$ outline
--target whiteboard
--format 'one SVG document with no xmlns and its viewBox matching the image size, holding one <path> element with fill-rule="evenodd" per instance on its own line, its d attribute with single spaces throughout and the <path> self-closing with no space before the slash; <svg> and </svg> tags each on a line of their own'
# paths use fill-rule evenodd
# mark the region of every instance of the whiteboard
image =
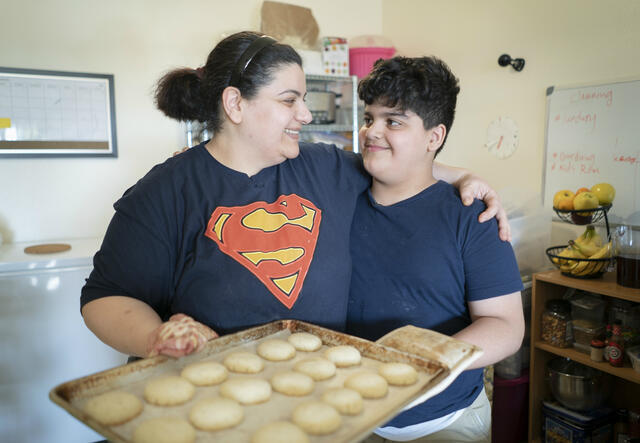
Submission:
<svg viewBox="0 0 640 443">
<path fill-rule="evenodd" d="M 584 86 L 552 87 L 547 88 L 547 117 L 545 158 L 543 186 L 544 206 L 551 209 L 554 194 L 559 190 L 568 189 L 574 192 L 581 187 L 589 187 L 601 182 L 608 182 L 616 188 L 616 196 L 608 216 L 610 222 L 640 225 L 640 79 Z"/>
</svg>

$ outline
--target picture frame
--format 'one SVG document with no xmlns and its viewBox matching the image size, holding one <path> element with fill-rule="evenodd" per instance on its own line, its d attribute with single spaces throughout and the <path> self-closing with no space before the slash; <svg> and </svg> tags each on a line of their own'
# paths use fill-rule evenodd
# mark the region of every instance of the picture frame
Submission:
<svg viewBox="0 0 640 443">
<path fill-rule="evenodd" d="M 110 74 L 101 74 L 0 67 L 0 158 L 49 157 L 117 157 L 117 139 L 115 113 L 114 76 Z"/>
</svg>

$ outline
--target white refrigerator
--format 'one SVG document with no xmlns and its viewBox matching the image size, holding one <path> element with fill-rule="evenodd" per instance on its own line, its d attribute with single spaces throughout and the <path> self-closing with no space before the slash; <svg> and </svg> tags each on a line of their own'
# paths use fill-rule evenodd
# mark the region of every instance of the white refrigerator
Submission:
<svg viewBox="0 0 640 443">
<path fill-rule="evenodd" d="M 49 391 L 58 384 L 126 363 L 127 356 L 107 347 L 87 329 L 80 314 L 80 291 L 92 268 L 92 258 L 100 243 L 100 238 L 64 241 L 72 246 L 71 250 L 55 254 L 32 255 L 24 253 L 24 244 L 0 245 L 0 442 L 70 442 L 87 443 L 104 439 L 48 398 Z"/>
</svg>

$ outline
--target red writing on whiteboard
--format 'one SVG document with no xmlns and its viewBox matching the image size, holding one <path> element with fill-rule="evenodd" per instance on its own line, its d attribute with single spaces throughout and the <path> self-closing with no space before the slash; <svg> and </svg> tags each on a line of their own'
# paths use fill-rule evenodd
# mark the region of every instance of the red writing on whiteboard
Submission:
<svg viewBox="0 0 640 443">
<path fill-rule="evenodd" d="M 560 123 L 578 125 L 578 124 L 591 125 L 594 130 L 596 128 L 597 114 L 595 113 L 585 113 L 581 112 L 569 115 L 565 115 L 557 114 L 554 119 L 556 122 Z"/>
<path fill-rule="evenodd" d="M 553 152 L 551 156 L 551 171 L 554 172 L 572 174 L 578 173 L 583 175 L 600 174 L 599 168 L 596 165 L 595 159 L 595 154 L 586 154 L 578 152 Z"/>
<path fill-rule="evenodd" d="M 622 155 L 618 156 L 614 156 L 614 162 L 627 163 L 632 165 L 636 164 L 640 164 L 640 158 L 634 156 L 626 155 L 628 156 Z"/>
<path fill-rule="evenodd" d="M 610 89 L 602 91 L 586 91 L 580 90 L 571 96 L 570 101 L 571 103 L 595 101 L 603 101 L 608 108 L 612 105 L 613 97 L 613 91 Z"/>
</svg>

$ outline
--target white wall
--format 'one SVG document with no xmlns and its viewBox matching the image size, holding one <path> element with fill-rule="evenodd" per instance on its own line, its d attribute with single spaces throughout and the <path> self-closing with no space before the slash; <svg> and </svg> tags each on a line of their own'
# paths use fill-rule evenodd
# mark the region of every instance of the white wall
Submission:
<svg viewBox="0 0 640 443">
<path fill-rule="evenodd" d="M 154 108 L 152 98 L 154 83 L 164 71 L 177 66 L 199 67 L 222 34 L 245 29 L 259 30 L 262 0 L 185 0 L 180 2 L 165 0 L 22 0 L 3 2 L 0 30 L 0 66 L 7 67 L 115 74 L 115 106 L 119 156 L 114 159 L 0 159 L 0 232 L 5 242 L 42 241 L 54 239 L 97 237 L 103 235 L 113 211 L 112 204 L 131 185 L 155 164 L 163 161 L 185 143 L 184 131 L 178 123 L 166 118 Z M 322 1 L 290 0 L 286 2 L 311 8 L 320 28 L 320 35 L 352 36 L 382 32 L 382 0 Z"/>
<path fill-rule="evenodd" d="M 546 113 L 545 91 L 548 86 L 587 83 L 633 77 L 640 78 L 640 2 L 633 0 L 402 0 L 383 0 L 383 32 L 393 40 L 400 53 L 411 56 L 435 55 L 446 61 L 462 82 L 456 119 L 449 139 L 439 159 L 444 162 L 469 168 L 487 178 L 497 190 L 512 191 L 516 189 L 526 196 L 536 196 L 541 194 Z M 520 131 L 520 147 L 510 159 L 498 160 L 483 148 L 488 124 L 498 116 L 509 116 L 518 123 Z M 500 67 L 496 61 L 503 52 L 527 60 L 524 70 L 518 73 L 510 67 Z M 594 182 L 577 185 L 590 187 Z"/>
<path fill-rule="evenodd" d="M 403 55 L 433 54 L 442 57 L 460 78 L 462 88 L 455 125 L 440 161 L 470 168 L 484 176 L 499 190 L 517 190 L 529 195 L 540 195 L 544 144 L 545 94 L 546 87 L 640 76 L 640 2 L 633 0 L 366 0 L 287 1 L 312 8 L 322 35 L 386 34 Z M 112 203 L 154 164 L 162 161 L 185 142 L 182 128 L 153 109 L 152 86 L 162 72 L 174 66 L 199 66 L 222 33 L 245 29 L 258 29 L 261 0 L 188 0 L 181 2 L 162 0 L 112 1 L 84 0 L 20 0 L 4 4 L 0 32 L 0 66 L 115 74 L 118 159 L 0 159 L 0 232 L 7 241 L 40 241 L 50 239 L 102 236 L 112 213 Z M 518 121 L 521 137 L 519 150 L 508 160 L 497 160 L 483 148 L 488 123 L 502 114 Z M 498 66 L 497 57 L 504 52 L 527 59 L 525 69 L 520 73 Z"/>
</svg>

